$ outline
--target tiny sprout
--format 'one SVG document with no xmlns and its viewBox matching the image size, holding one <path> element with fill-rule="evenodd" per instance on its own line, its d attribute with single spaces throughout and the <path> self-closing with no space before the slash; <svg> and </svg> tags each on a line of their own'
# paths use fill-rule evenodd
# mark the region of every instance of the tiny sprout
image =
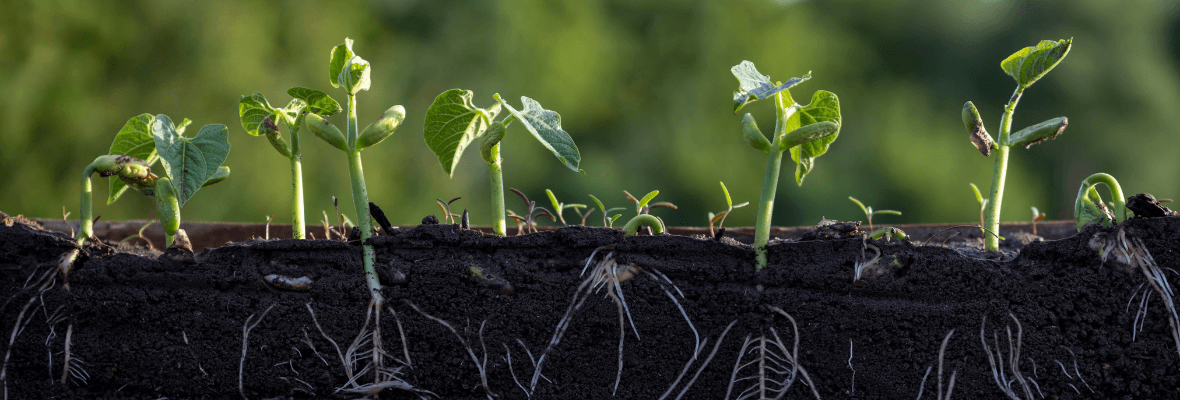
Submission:
<svg viewBox="0 0 1180 400">
<path fill-rule="evenodd" d="M 265 218 L 266 220 L 265 225 L 264 236 L 264 240 L 269 240 L 269 227 L 272 220 L 272 218 L 270 215 L 266 215 Z"/>
<path fill-rule="evenodd" d="M 469 266 L 469 271 L 471 275 L 472 278 L 483 279 L 485 279 L 485 275 L 483 271 L 479 268 L 475 266 Z"/>
<path fill-rule="evenodd" d="M 616 207 L 608 209 L 603 204 L 598 198 L 591 194 L 588 196 L 591 198 L 601 211 L 603 215 L 603 227 L 613 227 L 613 223 L 620 218 L 623 214 L 617 214 L 611 215 L 611 213 L 626 210 L 622 207 Z"/>
<path fill-rule="evenodd" d="M 849 199 L 859 207 L 866 216 L 869 226 L 869 230 L 873 231 L 873 225 L 872 220 L 873 216 L 878 214 L 885 215 L 889 215 L 902 216 L 901 212 L 893 210 L 876 210 L 875 212 L 871 206 L 866 206 L 854 197 L 849 196 Z"/>
<path fill-rule="evenodd" d="M 1032 234 L 1035 235 L 1037 234 L 1037 222 L 1045 219 L 1047 216 L 1046 214 L 1039 211 L 1036 206 L 1031 207 L 1032 215 L 1031 223 L 1032 227 Z"/>
<path fill-rule="evenodd" d="M 1077 230 L 1081 231 L 1085 225 L 1092 222 L 1105 226 L 1119 223 L 1127 219 L 1127 209 L 1122 189 L 1113 176 L 1105 173 L 1096 173 L 1086 178 L 1080 186 L 1074 209 L 1075 221 Z M 1114 210 L 1108 208 L 1096 188 L 1098 184 L 1106 185 L 1112 197 Z"/>
<path fill-rule="evenodd" d="M 652 229 L 652 234 L 655 235 L 663 234 L 665 231 L 665 226 L 662 220 L 655 216 L 648 214 L 640 214 L 628 221 L 623 228 L 624 236 L 631 236 L 636 235 L 641 227 L 648 227 Z"/>
<path fill-rule="evenodd" d="M 558 201 L 553 193 L 550 189 L 545 189 L 546 193 L 557 216 L 563 226 L 568 226 L 569 224 L 564 220 L 563 213 L 564 209 L 571 208 L 582 218 L 582 213 L 580 210 L 588 207 L 584 204 L 566 204 Z M 585 222 L 585 218 L 583 216 L 583 226 Z"/>
<path fill-rule="evenodd" d="M 909 238 L 902 230 L 895 227 L 888 227 L 886 228 L 882 228 L 871 232 L 867 235 L 869 239 L 876 240 L 884 238 L 892 238 L 904 242 Z"/>
<path fill-rule="evenodd" d="M 637 199 L 625 190 L 623 192 L 629 200 L 636 204 L 637 216 L 640 215 L 648 214 L 652 208 L 661 208 L 659 207 L 677 209 L 677 206 L 669 202 L 649 203 L 659 194 L 659 190 L 654 190 L 645 195 L 642 199 Z"/>
<path fill-rule="evenodd" d="M 436 202 L 443 213 L 443 220 L 450 221 L 447 223 L 454 224 L 455 222 L 455 218 L 460 216 L 449 211 L 450 205 L 454 202 L 461 199 L 461 197 L 457 197 L 445 202 L 441 199 L 436 199 Z"/>
<path fill-rule="evenodd" d="M 535 221 L 535 216 L 542 215 L 550 217 L 552 221 L 556 222 L 557 220 L 549 210 L 540 206 L 536 206 L 536 201 L 530 201 L 525 194 L 514 188 L 509 189 L 523 199 L 527 207 L 527 211 L 525 215 L 521 216 L 509 211 L 510 217 L 517 221 L 518 227 L 518 235 L 522 234 L 521 224 L 523 223 L 525 228 L 529 229 L 529 233 L 533 233 L 537 232 Z"/>
<path fill-rule="evenodd" d="M 723 182 L 719 182 L 727 203 L 727 210 L 716 214 L 711 212 L 708 214 L 709 220 L 710 236 L 716 236 L 716 232 L 714 230 L 714 223 L 718 228 L 722 227 L 726 218 L 734 209 L 743 207 L 748 205 L 750 202 L 744 202 L 735 206 L 727 189 Z"/>
</svg>

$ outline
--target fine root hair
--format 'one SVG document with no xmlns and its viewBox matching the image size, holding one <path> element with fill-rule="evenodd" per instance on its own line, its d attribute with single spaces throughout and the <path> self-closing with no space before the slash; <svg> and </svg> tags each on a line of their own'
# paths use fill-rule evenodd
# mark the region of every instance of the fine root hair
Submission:
<svg viewBox="0 0 1180 400">
<path fill-rule="evenodd" d="M 800 365 L 798 357 L 799 341 L 798 328 L 794 318 L 780 308 L 772 306 L 769 309 L 787 318 L 791 323 L 794 336 L 793 346 L 789 349 L 779 336 L 774 327 L 769 328 L 772 337 L 764 335 L 754 338 L 747 334 L 733 368 L 725 399 L 729 399 L 737 382 L 749 381 L 748 386 L 736 396 L 736 400 L 760 399 L 782 399 L 797 379 L 810 388 L 815 398 L 821 398 L 805 368 Z M 752 368 L 739 378 L 739 373 L 748 367 Z"/>
<path fill-rule="evenodd" d="M 995 383 L 1009 399 L 1018 400 L 1029 400 L 1033 398 L 1028 379 L 1024 377 L 1019 368 L 1022 339 L 1022 326 L 1014 314 L 1009 312 L 1009 316 L 1016 325 L 1018 333 L 1013 338 L 1011 325 L 1006 326 L 1008 349 L 1008 362 L 1005 366 L 1003 351 L 999 344 L 997 331 L 993 330 L 993 341 L 990 347 L 986 338 L 986 314 L 982 319 L 980 336 L 984 351 L 987 355 Z"/>
<path fill-rule="evenodd" d="M 244 363 L 247 355 L 248 345 L 248 336 L 251 330 L 257 326 L 273 308 L 275 304 L 273 304 L 267 308 L 258 319 L 251 324 L 251 322 L 255 316 L 255 314 L 251 314 L 244 323 L 243 327 L 242 346 L 242 351 L 239 366 L 239 383 L 238 385 L 239 393 L 244 400 L 248 400 L 244 390 L 244 381 L 243 377 L 244 373 Z"/>
<path fill-rule="evenodd" d="M 488 354 L 483 337 L 483 333 L 487 320 L 481 322 L 478 334 L 478 338 L 483 356 L 482 360 L 476 356 L 469 342 L 449 323 L 441 319 L 428 314 L 423 311 L 410 301 L 405 300 L 405 303 L 423 316 L 442 325 L 452 332 L 459 340 L 476 366 L 482 386 L 488 399 L 493 399 L 492 393 L 488 385 L 487 374 L 486 375 Z"/>
<path fill-rule="evenodd" d="M 936 400 L 950 400 L 953 390 L 957 373 L 957 369 L 952 372 L 944 395 L 943 386 L 943 367 L 945 356 L 945 351 L 950 339 L 954 332 L 953 328 L 944 338 L 940 345 L 938 357 L 938 386 L 936 396 Z M 926 381 L 933 367 L 928 367 L 920 385 L 917 399 L 920 400 L 923 394 Z"/>
</svg>

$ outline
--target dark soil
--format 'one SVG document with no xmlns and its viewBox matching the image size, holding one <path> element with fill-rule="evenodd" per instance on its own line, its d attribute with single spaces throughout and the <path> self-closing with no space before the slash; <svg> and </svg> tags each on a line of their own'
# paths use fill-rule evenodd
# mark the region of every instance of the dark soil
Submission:
<svg viewBox="0 0 1180 400">
<path fill-rule="evenodd" d="M 1001 347 L 1004 367 L 1011 366 L 1009 347 L 1019 346 L 1019 371 L 1036 382 L 1033 396 L 1059 399 L 1180 398 L 1180 361 L 1162 300 L 1153 292 L 1142 331 L 1132 338 L 1145 275 L 1111 260 L 1104 263 L 1090 240 L 1121 228 L 1091 228 L 1076 236 L 1054 241 L 1032 241 L 1008 262 L 973 258 L 963 249 L 875 241 L 882 253 L 876 277 L 854 284 L 852 271 L 865 252 L 860 238 L 789 242 L 770 246 L 770 268 L 755 273 L 752 248 L 733 241 L 669 235 L 623 238 L 618 230 L 572 227 L 506 239 L 449 225 L 428 225 L 373 238 L 388 300 L 380 327 L 389 367 L 408 360 L 398 375 L 406 383 L 448 399 L 487 399 L 467 344 L 483 364 L 492 396 L 508 399 L 527 398 L 512 376 L 527 388 L 534 369 L 524 346 L 535 356 L 542 354 L 585 277 L 580 275 L 588 257 L 598 248 L 590 269 L 606 256 L 639 269 L 620 285 L 635 327 L 626 323 L 622 374 L 615 399 L 658 399 L 678 380 L 669 398 L 675 398 L 709 357 L 725 327 L 736 321 L 683 398 L 725 399 L 744 338 L 779 337 L 789 350 L 798 339 L 798 360 L 823 398 L 888 399 L 938 396 L 939 346 L 951 330 L 941 368 L 944 388 L 954 375 L 954 399 L 1004 399 L 981 343 L 981 328 L 989 347 Z M 241 377 L 247 398 L 356 398 L 360 395 L 335 392 L 349 381 L 335 347 L 320 333 L 307 308 L 313 309 L 323 330 L 344 352 L 362 330 L 370 300 L 361 273 L 360 246 L 336 241 L 251 240 L 205 251 L 189 262 L 117 252 L 109 246 L 88 245 L 64 288 L 61 276 L 43 294 L 35 290 L 35 277 L 55 267 L 60 254 L 76 247 L 66 234 L 38 230 L 10 220 L 0 227 L 0 347 L 10 352 L 4 385 L 9 399 L 74 398 L 238 398 L 244 327 L 251 323 Z M 563 338 L 546 357 L 533 399 L 610 399 L 616 377 L 620 326 L 619 308 L 603 288 L 575 310 Z M 1180 218 L 1132 219 L 1122 225 L 1127 237 L 1140 238 L 1162 269 L 1180 269 Z M 282 290 L 264 281 L 271 274 L 312 279 L 309 292 Z M 797 379 L 784 398 L 812 398 L 811 387 Z M 75 369 L 61 385 L 67 331 Z M 695 336 L 670 294 L 675 296 L 705 344 L 694 361 Z M 380 398 L 419 398 L 415 393 L 387 388 Z M 27 303 L 30 307 L 11 347 L 14 323 Z M 738 379 L 729 399 L 758 382 Z M 798 323 L 797 339 L 790 321 L 771 309 L 780 307 Z M 742 369 L 737 378 L 756 375 L 757 362 Z M 414 309 L 453 325 L 458 335 Z M 394 314 L 400 321 L 409 349 L 403 348 Z M 742 365 L 761 352 L 747 349 Z M 1015 379 L 1009 367 L 1003 381 Z"/>
</svg>

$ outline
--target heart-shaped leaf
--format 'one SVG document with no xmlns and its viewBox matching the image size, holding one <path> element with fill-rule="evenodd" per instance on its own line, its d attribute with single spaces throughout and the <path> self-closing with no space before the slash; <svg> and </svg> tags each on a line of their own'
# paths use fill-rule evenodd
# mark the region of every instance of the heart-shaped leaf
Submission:
<svg viewBox="0 0 1180 400">
<path fill-rule="evenodd" d="M 159 159 L 151 132 L 151 127 L 154 117 L 146 113 L 130 118 L 117 134 L 107 154 L 128 156 L 145 161 L 149 167 Z M 109 191 L 107 205 L 111 204 L 119 198 L 128 188 L 127 184 L 120 179 L 109 179 Z"/>
<path fill-rule="evenodd" d="M 738 113 L 740 109 L 751 102 L 768 98 L 779 92 L 790 88 L 811 78 L 810 72 L 802 77 L 793 78 L 779 85 L 772 84 L 770 77 L 759 73 L 751 61 L 742 61 L 741 63 L 732 67 L 731 71 L 739 81 L 739 89 L 734 92 L 734 114 Z"/>
<path fill-rule="evenodd" d="M 1045 40 L 1034 46 L 1027 47 L 1015 53 L 1002 61 L 1001 66 L 1004 71 L 1015 79 L 1021 87 L 1027 88 L 1046 74 L 1058 64 L 1068 53 L 1072 44 L 1072 38 L 1055 41 Z"/>
<path fill-rule="evenodd" d="M 520 112 L 496 96 L 499 101 L 532 133 L 534 137 L 553 153 L 557 158 L 573 171 L 582 172 L 579 168 L 580 160 L 580 153 L 573 140 L 562 128 L 560 115 L 556 112 L 544 109 L 538 102 L 525 96 L 521 96 L 523 107 Z"/>
<path fill-rule="evenodd" d="M 332 86 L 336 88 L 342 87 L 337 80 L 345 65 L 354 55 L 352 48 L 353 40 L 346 38 L 345 43 L 334 47 L 330 54 L 329 80 Z"/>
<path fill-rule="evenodd" d="M 230 150 L 227 126 L 219 124 L 214 124 L 203 126 L 194 138 L 186 138 L 177 133 L 171 120 L 165 115 L 157 115 L 152 125 L 152 133 L 158 152 L 166 173 L 172 181 L 180 206 L 184 205 L 208 180 L 216 175 L 220 166 L 227 157 Z"/>
<path fill-rule="evenodd" d="M 278 111 L 271 106 L 263 95 L 259 93 L 255 93 L 250 95 L 241 97 L 239 103 L 239 115 L 242 126 L 249 135 L 256 136 L 260 135 L 259 128 L 265 118 L 269 117 L 276 122 Z"/>
<path fill-rule="evenodd" d="M 831 122 L 837 125 L 836 132 L 813 141 L 790 148 L 792 159 L 797 163 L 796 176 L 797 185 L 801 185 L 804 178 L 812 169 L 814 165 L 814 159 L 824 154 L 827 150 L 830 144 L 836 140 L 841 126 L 841 118 L 839 101 L 836 94 L 821 90 L 814 93 L 811 103 L 799 109 L 792 118 L 798 117 L 800 127 L 822 122 Z"/>
<path fill-rule="evenodd" d="M 449 176 L 453 176 L 454 168 L 458 163 L 464 150 L 473 140 L 482 135 L 489 126 L 483 115 L 487 115 L 488 119 L 493 119 L 500 111 L 499 103 L 486 110 L 475 107 L 472 101 L 473 91 L 452 88 L 438 95 L 427 111 L 424 124 L 424 137 L 428 146 L 436 155 L 444 170 Z"/>
<path fill-rule="evenodd" d="M 337 79 L 340 86 L 344 87 L 349 94 L 355 94 L 362 90 L 369 90 L 371 84 L 370 75 L 370 66 L 369 62 L 358 56 L 354 56 L 343 67 Z"/>
<path fill-rule="evenodd" d="M 300 87 L 293 87 L 286 92 L 292 97 L 303 100 L 307 105 L 309 112 L 317 114 L 325 118 L 343 111 L 340 104 L 324 92 L 312 89 Z"/>
</svg>

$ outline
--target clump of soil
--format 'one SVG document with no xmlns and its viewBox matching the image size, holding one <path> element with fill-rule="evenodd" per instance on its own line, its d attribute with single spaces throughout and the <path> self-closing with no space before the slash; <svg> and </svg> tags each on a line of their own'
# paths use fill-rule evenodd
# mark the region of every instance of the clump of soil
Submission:
<svg viewBox="0 0 1180 400">
<path fill-rule="evenodd" d="M 955 399 L 1006 398 L 997 380 L 1025 399 L 1024 385 L 1037 398 L 1172 398 L 1180 388 L 1180 361 L 1163 303 L 1140 272 L 1103 258 L 1094 238 L 1137 237 L 1163 271 L 1180 268 L 1180 218 L 1131 219 L 1116 228 L 1095 227 L 1063 240 L 1031 241 L 1010 260 L 975 258 L 962 249 L 850 238 L 785 242 L 769 246 L 770 268 L 755 273 L 753 248 L 725 239 L 663 235 L 623 238 L 618 230 L 575 226 L 521 236 L 499 237 L 450 225 L 425 225 L 373 238 L 387 301 L 380 328 L 387 361 L 400 383 L 380 392 L 380 398 L 511 399 L 655 399 L 662 398 L 732 398 L 758 391 L 759 365 L 795 375 L 794 380 L 769 372 L 768 390 L 793 382 L 784 398 L 886 399 L 938 396 L 940 364 L 943 392 L 953 375 Z M 77 247 L 68 236 L 15 223 L 0 227 L 0 331 L 7 356 L 4 384 L 9 398 L 356 398 L 337 389 L 350 387 L 341 357 L 363 330 L 370 298 L 363 282 L 359 245 L 327 240 L 253 240 L 206 250 L 189 261 L 117 252 L 109 246 L 88 245 L 74 270 L 41 293 L 27 283 L 54 267 L 61 254 Z M 874 255 L 867 245 L 880 249 L 880 274 L 859 283 L 853 282 L 854 268 Z M 309 287 L 276 285 L 274 276 L 311 281 Z M 360 354 L 354 371 L 360 371 L 372 354 Z M 359 384 L 372 383 L 373 374 L 357 372 Z M 22 325 L 13 326 L 27 303 Z M 619 373 L 620 329 L 624 336 Z M 68 335 L 71 361 L 64 359 Z"/>
</svg>

